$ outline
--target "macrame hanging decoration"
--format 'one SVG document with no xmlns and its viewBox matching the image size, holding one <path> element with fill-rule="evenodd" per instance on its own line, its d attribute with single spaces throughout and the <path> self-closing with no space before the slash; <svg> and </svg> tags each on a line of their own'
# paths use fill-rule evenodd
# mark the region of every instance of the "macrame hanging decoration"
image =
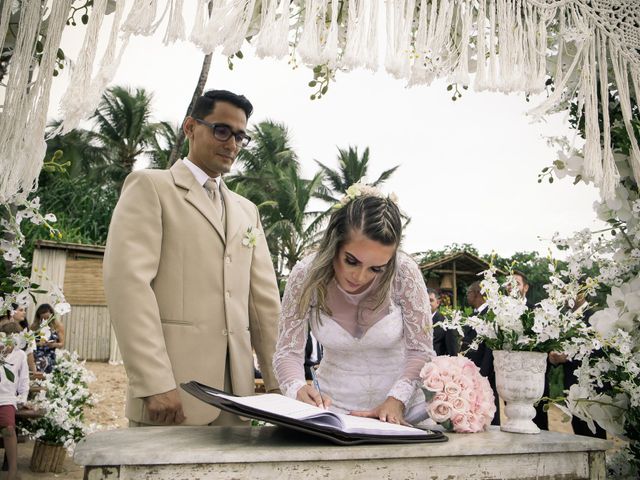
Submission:
<svg viewBox="0 0 640 480">
<path fill-rule="evenodd" d="M 151 35 L 163 24 L 165 44 L 187 38 L 206 53 L 236 54 L 249 37 L 259 56 L 282 58 L 288 54 L 296 54 L 308 66 L 327 65 L 331 70 L 378 69 L 378 35 L 386 35 L 385 69 L 411 86 L 430 83 L 439 78 L 464 86 L 471 85 L 477 90 L 536 93 L 545 91 L 547 78 L 552 77 L 555 90 L 529 113 L 535 118 L 566 107 L 568 100 L 575 98 L 583 111 L 586 134 L 584 176 L 599 186 L 604 199 L 612 198 L 620 179 L 611 147 L 611 127 L 606 108 L 609 82 L 618 93 L 625 126 L 631 139 L 631 166 L 635 181 L 640 181 L 640 147 L 633 137 L 632 108 L 636 106 L 640 87 L 640 2 L 620 0 L 385 0 L 385 29 L 379 28 L 380 0 L 196 0 L 132 0 L 116 2 L 116 13 L 109 42 L 97 73 L 92 72 L 107 0 L 94 0 L 83 45 L 72 72 L 70 84 L 61 104 L 64 132 L 74 127 L 96 109 L 100 94 L 112 79 L 130 35 Z M 48 100 L 48 85 L 42 80 L 37 91 L 28 87 L 33 64 L 34 38 L 41 24 L 41 0 L 24 0 L 9 72 L 2 115 L 13 120 L 0 124 L 0 140 L 6 153 L 0 160 L 5 167 L 0 174 L 0 197 L 32 186 L 43 158 L 34 159 L 35 143 L 42 153 L 42 142 L 25 142 L 26 138 L 43 138 L 42 122 L 28 123 L 29 137 L 16 133 L 31 119 L 34 96 Z M 0 42 L 4 42 L 12 2 L 1 2 Z M 57 13 L 69 6 L 69 0 L 52 2 Z M 187 4 L 191 11 L 195 7 L 192 26 L 185 25 Z M 124 4 L 130 7 L 126 20 L 122 23 Z M 58 46 L 50 44 L 52 53 Z"/>
<path fill-rule="evenodd" d="M 51 85 L 61 38 L 68 16 L 71 0 L 62 0 L 53 2 L 46 22 L 42 21 L 42 2 L 38 0 L 23 1 L 19 14 L 19 21 L 14 44 L 12 48 L 11 63 L 5 83 L 4 98 L 0 120 L 0 143 L 2 151 L 0 158 L 0 202 L 5 203 L 24 200 L 36 185 L 37 178 L 42 167 L 46 149 L 44 135 Z M 46 27 L 46 37 L 43 42 L 38 66 L 34 55 L 39 32 Z M 0 27 L 0 32 L 4 27 L 5 15 L 8 11 L 5 6 L 14 2 L 3 2 L 3 21 Z M 9 48 L 2 35 L 3 47 Z"/>
</svg>

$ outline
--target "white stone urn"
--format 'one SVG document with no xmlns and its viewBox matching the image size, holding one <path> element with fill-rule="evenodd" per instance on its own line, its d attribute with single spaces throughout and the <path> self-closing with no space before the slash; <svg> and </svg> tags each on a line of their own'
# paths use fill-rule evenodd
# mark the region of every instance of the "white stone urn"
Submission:
<svg viewBox="0 0 640 480">
<path fill-rule="evenodd" d="M 505 403 L 505 414 L 508 420 L 500 425 L 502 431 L 517 433 L 537 434 L 541 431 L 532 420 L 535 416 L 536 412 L 534 405 L 543 395 L 547 360 L 547 353 L 537 352 L 497 350 L 493 352 L 497 392 Z"/>
</svg>

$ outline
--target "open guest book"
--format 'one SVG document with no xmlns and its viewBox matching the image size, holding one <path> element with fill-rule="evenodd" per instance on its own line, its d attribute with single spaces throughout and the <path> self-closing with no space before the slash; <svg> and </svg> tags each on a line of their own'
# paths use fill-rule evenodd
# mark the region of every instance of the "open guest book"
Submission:
<svg viewBox="0 0 640 480">
<path fill-rule="evenodd" d="M 383 422 L 376 419 L 359 417 L 336 413 L 289 398 L 279 394 L 266 394 L 244 397 L 235 396 L 195 381 L 181 384 L 183 389 L 197 398 L 220 409 L 246 417 L 256 419 L 324 438 L 341 445 L 351 445 L 365 443 L 407 443 L 440 442 L 448 440 L 443 433 Z"/>
</svg>

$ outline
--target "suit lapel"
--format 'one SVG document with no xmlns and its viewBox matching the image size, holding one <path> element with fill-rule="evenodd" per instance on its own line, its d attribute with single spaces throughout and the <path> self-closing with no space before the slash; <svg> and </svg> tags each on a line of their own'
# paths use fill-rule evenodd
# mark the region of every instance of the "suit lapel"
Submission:
<svg viewBox="0 0 640 480">
<path fill-rule="evenodd" d="M 185 200 L 198 210 L 209 222 L 220 236 L 223 242 L 225 242 L 225 235 L 221 219 L 216 214 L 212 203 L 201 185 L 199 185 L 196 179 L 188 168 L 184 164 L 182 160 L 178 160 L 170 169 L 175 184 L 180 188 L 186 190 Z"/>
</svg>

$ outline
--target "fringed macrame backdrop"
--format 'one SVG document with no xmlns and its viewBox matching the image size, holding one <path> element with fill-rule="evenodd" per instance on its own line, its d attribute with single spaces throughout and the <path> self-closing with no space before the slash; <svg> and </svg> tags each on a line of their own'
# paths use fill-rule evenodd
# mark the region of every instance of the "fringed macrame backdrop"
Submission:
<svg viewBox="0 0 640 480">
<path fill-rule="evenodd" d="M 531 113 L 537 117 L 564 106 L 575 94 L 584 110 L 586 130 L 585 173 L 599 188 L 604 199 L 613 198 L 619 178 L 611 147 L 607 102 L 610 83 L 620 96 L 624 120 L 632 145 L 631 167 L 636 181 L 640 185 L 640 149 L 633 133 L 630 115 L 640 93 L 640 1 L 628 0 L 385 0 L 211 0 L 211 14 L 207 13 L 209 0 L 190 0 L 196 4 L 196 14 L 189 28 L 185 19 L 183 0 L 134 0 L 117 2 L 109 43 L 98 67 L 94 73 L 98 38 L 108 0 L 95 0 L 87 28 L 87 34 L 59 110 L 64 118 L 63 131 L 69 131 L 96 108 L 102 92 L 113 77 L 130 35 L 152 35 L 162 24 L 165 44 L 186 39 L 208 53 L 219 48 L 225 56 L 239 51 L 248 36 L 260 57 L 282 57 L 295 53 L 306 66 L 327 65 L 332 69 L 378 68 L 377 48 L 379 35 L 386 36 L 385 70 L 412 85 L 429 84 L 437 77 L 478 90 L 537 93 L 544 91 L 547 78 L 552 77 L 556 90 Z M 32 188 L 43 162 L 45 115 L 55 57 L 71 0 L 55 1 L 47 20 L 47 43 L 38 69 L 32 69 L 36 34 L 43 25 L 41 0 L 23 0 L 20 21 L 9 70 L 0 128 L 0 198 L 3 202 L 17 194 L 26 195 Z M 4 40 L 11 0 L 1 2 L 0 41 Z M 379 15 L 385 15 L 384 31 L 378 31 Z"/>
</svg>

